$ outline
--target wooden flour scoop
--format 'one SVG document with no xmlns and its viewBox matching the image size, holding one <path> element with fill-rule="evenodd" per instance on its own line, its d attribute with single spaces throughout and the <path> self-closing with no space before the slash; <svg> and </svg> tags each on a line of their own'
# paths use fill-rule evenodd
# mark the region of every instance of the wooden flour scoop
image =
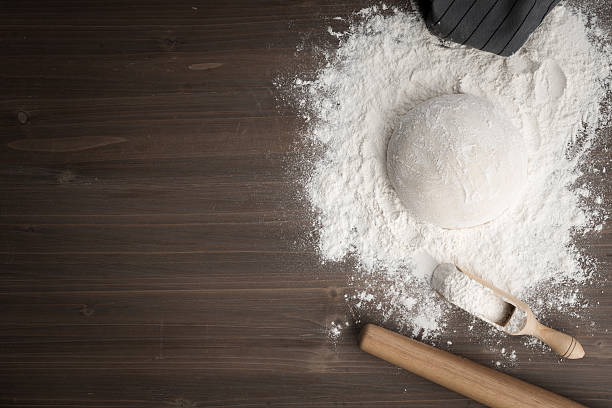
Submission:
<svg viewBox="0 0 612 408">
<path fill-rule="evenodd" d="M 553 351 L 565 358 L 572 359 L 582 358 L 585 354 L 582 346 L 575 338 L 545 326 L 538 322 L 528 305 L 505 292 L 489 284 L 476 276 L 461 270 L 453 264 L 444 263 L 437 266 L 433 273 L 431 281 L 433 288 L 443 297 L 450 302 L 496 327 L 512 335 L 533 335 L 551 347 Z"/>
</svg>

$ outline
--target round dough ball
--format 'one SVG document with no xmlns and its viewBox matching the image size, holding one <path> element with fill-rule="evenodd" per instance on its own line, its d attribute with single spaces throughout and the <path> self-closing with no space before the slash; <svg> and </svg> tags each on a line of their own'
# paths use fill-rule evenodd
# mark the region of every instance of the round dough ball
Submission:
<svg viewBox="0 0 612 408">
<path fill-rule="evenodd" d="M 392 134 L 387 151 L 387 168 L 389 177 L 402 203 L 419 219 L 449 229 L 473 227 L 493 220 L 517 202 L 526 183 L 527 173 L 527 156 L 523 139 L 519 132 L 501 112 L 485 100 L 471 95 L 453 94 L 433 98 L 415 107 L 402 117 L 399 125 Z"/>
</svg>

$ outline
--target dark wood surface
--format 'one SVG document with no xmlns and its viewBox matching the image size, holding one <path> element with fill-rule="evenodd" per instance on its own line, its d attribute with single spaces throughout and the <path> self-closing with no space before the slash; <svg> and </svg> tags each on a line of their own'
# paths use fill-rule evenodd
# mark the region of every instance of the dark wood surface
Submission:
<svg viewBox="0 0 612 408">
<path fill-rule="evenodd" d="M 328 25 L 343 24 L 330 18 L 347 15 L 371 3 L 365 0 L 103 1 L 20 1 L 0 1 L 0 405 L 10 407 L 74 407 L 353 406 L 476 407 L 480 405 L 358 351 L 355 333 L 347 329 L 336 345 L 326 335 L 331 321 L 370 320 L 368 316 L 354 316 L 344 301 L 351 264 L 321 265 L 313 251 L 309 211 L 299 199 L 290 172 L 301 123 L 289 107 L 277 107 L 275 77 L 314 69 L 312 45 L 334 45 L 324 33 Z M 519 354 L 520 364 L 503 370 L 594 407 L 612 407 L 612 285 L 605 283 L 587 291 L 592 306 L 584 323 L 550 318 L 558 327 L 568 329 L 581 340 L 589 357 L 570 363 L 526 348 L 518 338 L 505 339 Z M 498 355 L 464 333 L 465 322 L 456 322 L 457 336 L 450 350 L 490 366 Z M 611 277 L 612 231 L 607 225 L 602 233 L 586 237 L 580 245 L 600 262 L 603 277 Z M 609 160 L 610 150 L 599 149 L 594 159 Z M 611 200 L 609 179 L 597 181 Z M 304 44 L 305 51 L 296 56 L 296 44 Z"/>
</svg>

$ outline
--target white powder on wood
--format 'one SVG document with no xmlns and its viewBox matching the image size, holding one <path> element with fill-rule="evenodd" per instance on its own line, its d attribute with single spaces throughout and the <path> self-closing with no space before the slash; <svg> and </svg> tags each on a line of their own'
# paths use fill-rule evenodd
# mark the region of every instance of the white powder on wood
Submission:
<svg viewBox="0 0 612 408">
<path fill-rule="evenodd" d="M 601 227 L 603 210 L 585 208 L 577 189 L 572 189 L 581 173 L 577 169 L 596 135 L 596 129 L 610 118 L 602 116 L 600 105 L 609 89 L 611 53 L 606 34 L 582 14 L 565 6 L 555 8 L 520 51 L 508 58 L 454 45 L 448 47 L 430 34 L 417 14 L 395 10 L 384 17 L 377 8 L 362 10 L 359 18 L 341 38 L 338 50 L 312 80 L 296 79 L 292 89 L 308 125 L 307 137 L 325 151 L 312 165 L 313 170 L 305 182 L 306 194 L 317 216 L 318 247 L 322 260 L 342 261 L 349 255 L 358 261 L 357 275 L 380 286 L 385 281 L 384 292 L 371 302 L 380 305 L 385 317 L 394 319 L 397 324 L 428 335 L 436 335 L 444 325 L 444 311 L 450 307 L 433 292 L 421 265 L 423 251 L 430 253 L 436 261 L 456 263 L 494 285 L 520 298 L 531 291 L 552 288 L 559 282 L 582 283 L 594 266 L 572 246 L 573 234 L 583 234 Z M 525 138 L 528 161 L 527 185 L 523 200 L 492 222 L 471 229 L 447 230 L 414 219 L 401 203 L 386 174 L 386 151 L 388 139 L 401 114 L 429 98 L 452 93 L 463 93 L 486 99 L 504 113 Z M 562 307 L 570 299 L 558 298 L 553 307 Z"/>
<path fill-rule="evenodd" d="M 520 307 L 516 307 L 511 317 L 504 328 L 510 333 L 514 333 L 518 332 L 523 329 L 526 323 L 527 316 L 525 312 Z"/>
<path fill-rule="evenodd" d="M 513 310 L 513 306 L 506 302 L 498 296 L 490 289 L 484 286 L 457 269 L 455 265 L 446 263 L 438 266 L 433 273 L 432 282 L 432 287 L 447 300 L 466 311 L 482 319 L 500 326 L 504 326 L 507 322 Z"/>
</svg>

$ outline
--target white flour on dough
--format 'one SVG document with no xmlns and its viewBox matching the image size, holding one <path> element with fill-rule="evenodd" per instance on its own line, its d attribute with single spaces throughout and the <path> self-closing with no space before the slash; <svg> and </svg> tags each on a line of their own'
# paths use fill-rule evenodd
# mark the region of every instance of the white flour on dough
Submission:
<svg viewBox="0 0 612 408">
<path fill-rule="evenodd" d="M 593 261 L 581 255 L 573 245 L 573 237 L 599 230 L 605 218 L 602 201 L 587 208 L 581 198 L 589 193 L 587 187 L 574 188 L 580 174 L 579 167 L 596 136 L 596 129 L 610 120 L 600 106 L 610 88 L 611 56 L 607 34 L 581 13 L 566 6 L 556 7 L 518 53 L 506 58 L 452 44 L 445 44 L 428 32 L 418 14 L 374 7 L 362 11 L 346 33 L 334 33 L 341 41 L 338 49 L 312 79 L 294 79 L 291 91 L 308 126 L 304 136 L 324 152 L 313 162 L 303 163 L 313 168 L 304 183 L 305 193 L 317 217 L 318 247 L 321 260 L 339 262 L 350 256 L 357 261 L 356 279 L 386 283 L 371 287 L 374 299 L 368 304 L 408 331 L 434 337 L 444 326 L 444 312 L 450 308 L 431 288 L 419 254 L 429 252 L 437 262 L 451 262 L 517 297 L 553 290 L 560 281 L 575 286 L 586 280 L 595 267 Z M 495 105 L 524 137 L 528 162 L 524 198 L 493 221 L 473 228 L 449 230 L 416 219 L 403 206 L 387 176 L 386 161 L 387 143 L 400 115 L 431 97 L 459 93 L 477 96 Z M 575 291 L 571 297 L 560 294 L 553 307 L 562 307 L 575 299 Z"/>
<path fill-rule="evenodd" d="M 430 99 L 418 105 L 400 117 L 398 125 L 393 129 L 387 150 L 387 173 L 398 197 L 412 216 L 418 221 L 430 222 L 441 227 L 452 229 L 472 227 L 491 221 L 521 200 L 527 177 L 527 157 L 525 145 L 522 135 L 502 113 L 484 99 L 464 94 L 447 94 Z"/>
</svg>

